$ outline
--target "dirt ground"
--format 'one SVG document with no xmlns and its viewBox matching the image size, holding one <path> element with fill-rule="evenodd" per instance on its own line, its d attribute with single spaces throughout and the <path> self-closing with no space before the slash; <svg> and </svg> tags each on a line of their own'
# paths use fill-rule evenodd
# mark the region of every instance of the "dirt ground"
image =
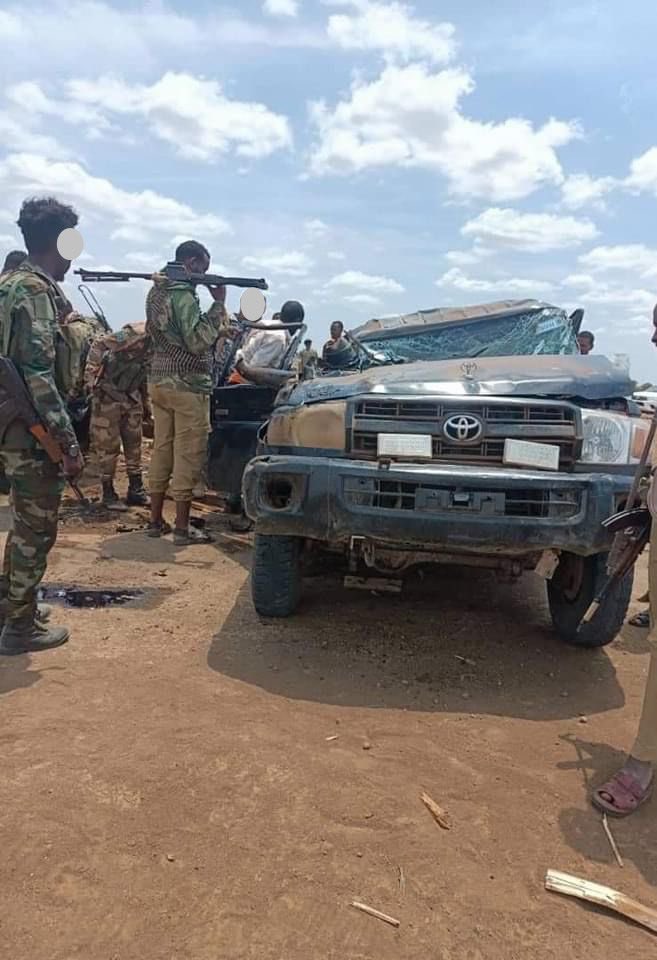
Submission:
<svg viewBox="0 0 657 960">
<path fill-rule="evenodd" d="M 499 586 L 489 575 L 445 571 L 398 597 L 346 591 L 330 578 L 310 581 L 301 613 L 286 623 L 261 622 L 252 609 L 248 586 L 250 537 L 231 533 L 223 517 L 211 522 L 218 543 L 176 551 L 169 540 L 151 541 L 141 532 L 116 532 L 116 522 L 90 524 L 70 519 L 63 525 L 45 582 L 98 587 L 143 587 L 148 595 L 135 605 L 95 610 L 57 608 L 53 617 L 73 630 L 70 644 L 49 654 L 0 660 L 2 953 L 12 960 L 422 960 L 541 960 L 655 956 L 655 936 L 614 916 L 544 892 L 544 873 L 550 867 L 606 883 L 657 907 L 657 822 L 654 805 L 613 827 L 626 867 L 616 866 L 600 823 L 587 801 L 588 789 L 615 768 L 635 731 L 647 665 L 647 633 L 628 627 L 612 647 L 596 652 L 568 649 L 551 633 L 542 584 L 531 577 L 514 587 Z M 450 812 L 451 831 L 441 831 L 418 800 L 424 790 Z M 398 930 L 349 907 L 356 898 L 401 920 Z M 1 530 L 8 528 L 5 498 L 0 501 Z M 643 561 L 634 595 L 646 589 Z"/>
</svg>

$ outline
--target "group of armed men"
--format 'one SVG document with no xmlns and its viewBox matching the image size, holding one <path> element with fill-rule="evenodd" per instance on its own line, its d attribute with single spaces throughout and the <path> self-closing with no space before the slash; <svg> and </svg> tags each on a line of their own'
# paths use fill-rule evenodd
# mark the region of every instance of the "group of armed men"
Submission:
<svg viewBox="0 0 657 960">
<path fill-rule="evenodd" d="M 0 587 L 0 656 L 51 649 L 69 640 L 67 628 L 48 626 L 50 609 L 39 600 L 39 589 L 57 533 L 59 509 L 65 481 L 76 481 L 85 466 L 76 426 L 76 411 L 91 405 L 89 436 L 101 478 L 103 505 L 112 509 L 149 505 L 142 478 L 142 437 L 145 422 L 153 429 L 153 446 L 149 471 L 150 517 L 146 534 L 157 538 L 172 533 L 177 546 L 211 541 L 207 533 L 189 524 L 192 501 L 206 465 L 212 373 L 218 350 L 236 337 L 236 327 L 225 306 L 226 287 L 208 286 L 213 302 L 208 312 L 203 312 L 193 283 L 156 273 L 146 299 L 146 321 L 111 333 L 75 311 L 60 286 L 72 264 L 58 250 L 59 235 L 79 224 L 76 210 L 52 197 L 25 200 L 17 221 L 26 249 L 9 254 L 0 275 L 0 355 L 19 373 L 35 416 L 33 425 L 11 413 L 11 402 L 3 403 L 3 386 L 0 379 L 0 461 L 10 488 L 11 528 L 6 541 Z M 201 242 L 190 240 L 179 245 L 174 256 L 190 275 L 207 274 L 211 254 Z M 323 351 L 323 358 L 341 355 L 351 348 L 337 322 Z M 304 319 L 303 306 L 290 300 L 272 320 L 299 327 Z M 124 507 L 113 485 L 122 444 L 128 477 L 128 489 Z M 311 376 L 321 360 L 307 340 L 299 356 L 301 376 Z M 237 353 L 232 382 L 248 379 L 247 345 L 257 350 L 256 335 Z M 173 529 L 164 519 L 163 507 L 168 491 L 176 504 Z M 48 445 L 37 439 L 34 421 L 47 431 Z"/>
</svg>

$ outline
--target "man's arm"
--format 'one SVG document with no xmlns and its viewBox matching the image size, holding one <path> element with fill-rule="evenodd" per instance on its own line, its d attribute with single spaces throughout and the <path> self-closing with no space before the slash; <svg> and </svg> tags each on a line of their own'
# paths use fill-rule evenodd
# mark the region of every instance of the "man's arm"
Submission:
<svg viewBox="0 0 657 960">
<path fill-rule="evenodd" d="M 216 301 L 206 313 L 202 312 L 196 295 L 191 289 L 178 289 L 171 291 L 171 296 L 174 319 L 179 333 L 182 338 L 186 348 L 190 353 L 201 355 L 207 353 L 213 346 L 217 339 L 228 327 L 228 316 L 223 304 Z"/>
<path fill-rule="evenodd" d="M 14 310 L 13 328 L 17 334 L 17 350 L 12 352 L 12 357 L 18 364 L 35 408 L 44 425 L 64 449 L 78 442 L 64 402 L 58 391 L 54 378 L 55 350 L 53 332 L 57 319 L 50 299 L 46 291 L 28 295 L 19 301 Z"/>
<path fill-rule="evenodd" d="M 91 346 L 86 361 L 84 375 L 84 387 L 87 392 L 91 393 L 93 389 L 104 362 L 106 347 L 104 340 L 101 338 L 94 341 Z"/>
</svg>

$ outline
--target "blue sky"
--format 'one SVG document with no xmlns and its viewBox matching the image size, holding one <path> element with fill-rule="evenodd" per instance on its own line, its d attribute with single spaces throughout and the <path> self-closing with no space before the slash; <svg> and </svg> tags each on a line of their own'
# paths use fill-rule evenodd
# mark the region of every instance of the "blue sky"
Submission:
<svg viewBox="0 0 657 960">
<path fill-rule="evenodd" d="M 657 28 L 657 5 L 641 0 L 594 2 L 387 2 L 379 0 L 245 0 L 241 5 L 73 2 L 23 8 L 9 2 L 0 8 L 0 38 L 11 55 L 0 62 L 3 96 L 0 100 L 0 247 L 19 245 L 13 222 L 23 196 L 49 192 L 75 203 L 86 250 L 77 265 L 148 270 L 170 258 L 177 239 L 196 237 L 210 246 L 216 268 L 269 278 L 271 308 L 292 296 L 305 302 L 311 334 L 319 342 L 335 317 L 352 327 L 373 316 L 431 307 L 530 296 L 586 310 L 585 326 L 597 332 L 599 353 L 629 353 L 636 378 L 657 381 L 657 359 L 648 343 L 652 305 L 657 299 L 657 240 L 652 229 L 657 196 L 657 91 L 652 44 Z M 143 317 L 144 285 L 135 283 L 123 288 L 97 288 L 113 326 Z M 236 308 L 239 294 L 231 291 L 228 304 Z"/>
</svg>

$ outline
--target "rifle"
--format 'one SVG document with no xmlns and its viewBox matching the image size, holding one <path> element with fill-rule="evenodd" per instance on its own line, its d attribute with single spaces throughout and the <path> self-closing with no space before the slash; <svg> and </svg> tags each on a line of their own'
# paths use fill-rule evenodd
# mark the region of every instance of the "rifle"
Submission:
<svg viewBox="0 0 657 960">
<path fill-rule="evenodd" d="M 582 624 L 590 624 L 604 601 L 614 587 L 632 568 L 650 539 L 652 520 L 651 513 L 647 507 L 636 507 L 635 503 L 648 459 L 657 431 L 657 410 L 653 416 L 642 454 L 636 469 L 625 509 L 604 521 L 602 525 L 609 532 L 615 535 L 607 563 L 608 577 L 601 587 L 582 619 Z"/>
<path fill-rule="evenodd" d="M 163 274 L 170 282 L 178 282 L 182 281 L 209 287 L 226 286 L 235 286 L 245 288 L 256 288 L 262 290 L 268 290 L 268 283 L 263 279 L 255 279 L 235 277 L 227 277 L 211 274 L 195 274 L 189 273 L 181 262 L 169 261 L 163 270 L 156 270 L 149 273 L 145 272 L 95 271 L 82 268 L 75 271 L 85 283 L 92 282 L 126 282 L 132 279 L 141 279 L 152 280 L 155 274 Z"/>
<path fill-rule="evenodd" d="M 8 357 L 0 356 L 0 434 L 15 420 L 21 420 L 48 455 L 52 462 L 61 463 L 63 456 L 60 446 L 43 424 L 35 409 L 26 386 L 13 362 Z M 88 506 L 88 501 L 84 496 L 77 483 L 71 478 L 66 479 L 82 506 Z"/>
<path fill-rule="evenodd" d="M 113 331 L 107 320 L 100 304 L 91 290 L 82 283 L 77 286 L 79 291 L 85 300 L 95 318 L 108 334 Z"/>
</svg>

